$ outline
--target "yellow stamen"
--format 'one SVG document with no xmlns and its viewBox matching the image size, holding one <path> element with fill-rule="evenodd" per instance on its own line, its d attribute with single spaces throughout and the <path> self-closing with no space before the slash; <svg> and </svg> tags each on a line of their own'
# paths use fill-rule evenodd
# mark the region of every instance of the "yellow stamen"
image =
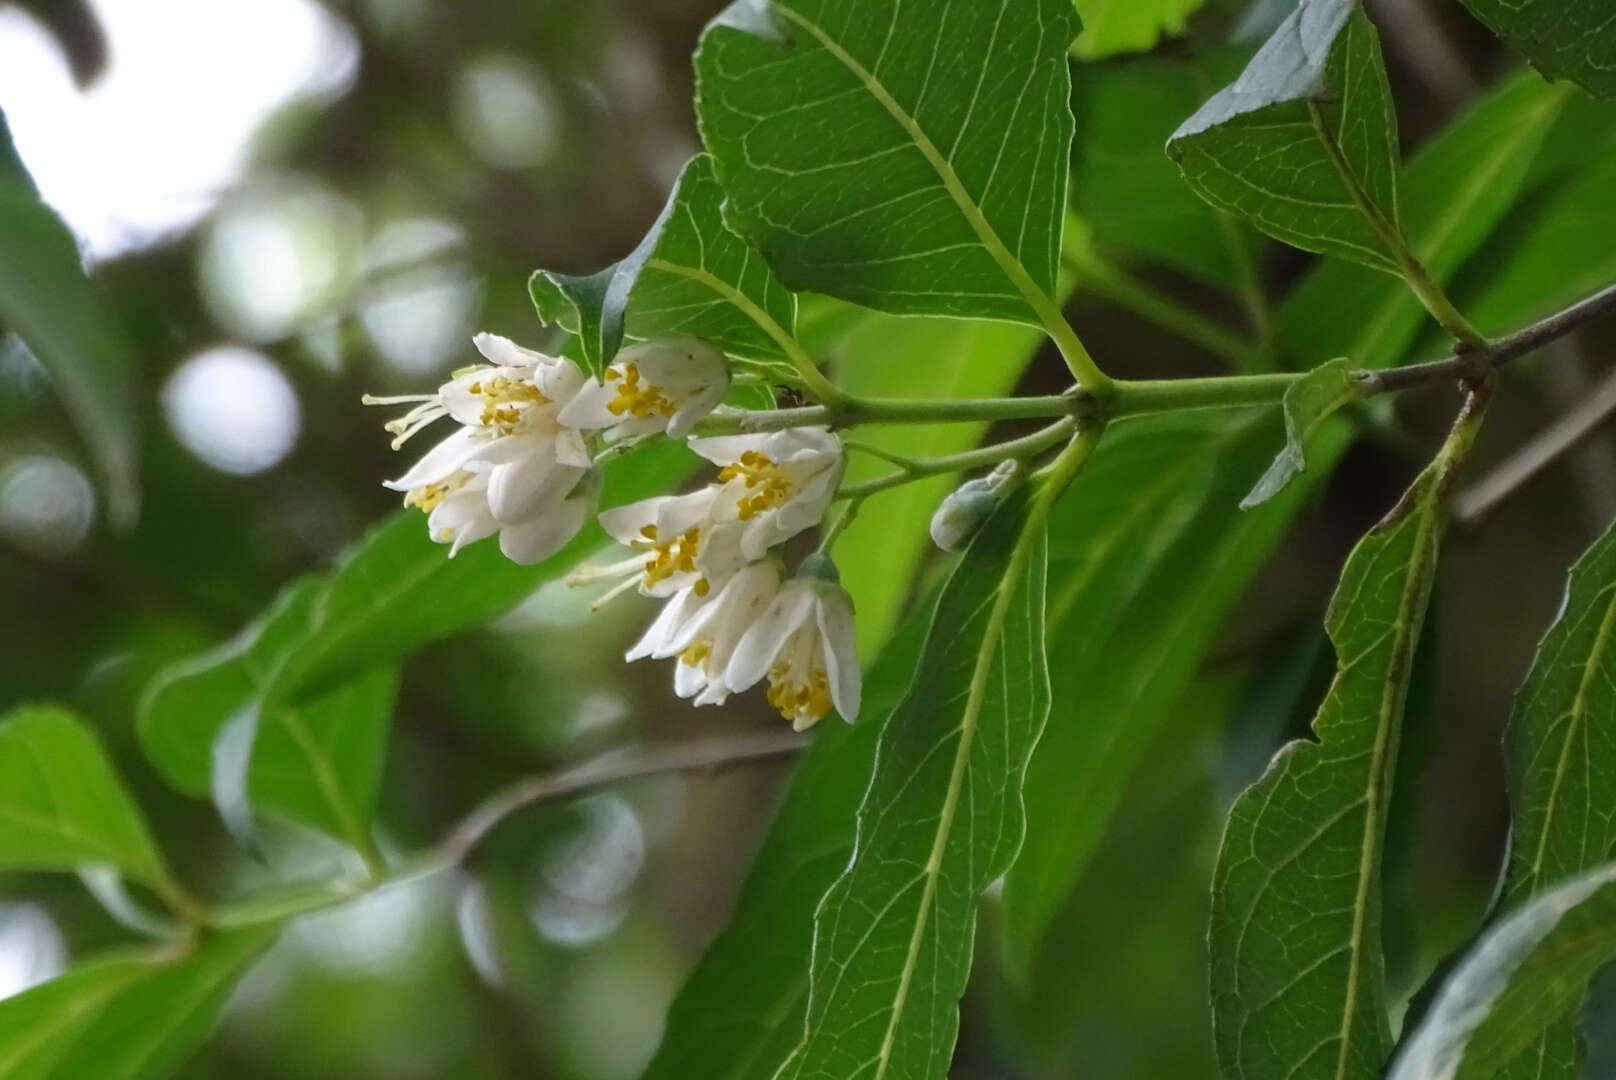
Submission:
<svg viewBox="0 0 1616 1080">
<path fill-rule="evenodd" d="M 626 363 L 619 371 L 616 365 L 608 369 L 605 377 L 609 381 L 620 381 L 620 385 L 614 398 L 606 406 L 608 412 L 615 416 L 629 415 L 636 418 L 642 418 L 654 414 L 669 418 L 677 411 L 677 407 L 660 388 L 648 382 L 641 386 L 641 375 L 636 363 Z"/>
<path fill-rule="evenodd" d="M 482 426 L 497 427 L 504 434 L 512 434 L 521 421 L 525 410 L 522 406 L 545 404 L 550 400 L 531 381 L 499 375 L 491 379 L 474 381 L 467 388 L 469 393 L 484 398 L 483 410 L 479 419 Z"/>
<path fill-rule="evenodd" d="M 826 670 L 817 666 L 809 674 L 807 683 L 792 682 L 790 663 L 778 659 L 769 672 L 770 684 L 766 699 L 787 719 L 794 722 L 806 719 L 818 721 L 831 711 L 832 706 Z"/>
<path fill-rule="evenodd" d="M 707 671 L 711 652 L 709 643 L 705 640 L 696 640 L 679 654 L 680 662 L 703 671 Z"/>
<path fill-rule="evenodd" d="M 737 501 L 738 518 L 747 521 L 762 511 L 781 505 L 793 492 L 793 486 L 782 467 L 762 453 L 750 450 L 743 453 L 738 461 L 721 470 L 719 476 L 721 483 L 742 477 L 750 493 Z"/>
</svg>

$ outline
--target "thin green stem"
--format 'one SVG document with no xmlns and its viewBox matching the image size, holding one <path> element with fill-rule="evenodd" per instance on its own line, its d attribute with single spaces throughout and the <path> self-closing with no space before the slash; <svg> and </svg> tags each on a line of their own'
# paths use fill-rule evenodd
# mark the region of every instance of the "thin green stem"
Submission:
<svg viewBox="0 0 1616 1080">
<path fill-rule="evenodd" d="M 907 471 L 911 471 L 916 467 L 915 459 L 889 451 L 877 445 L 859 440 L 843 438 L 842 443 L 845 449 L 864 453 L 887 462 Z"/>
<path fill-rule="evenodd" d="M 1066 438 L 1076 429 L 1078 421 L 1071 417 L 1066 417 L 1026 436 L 955 454 L 913 461 L 912 467 L 903 471 L 845 487 L 836 495 L 838 499 L 859 499 L 924 477 L 964 471 L 984 466 L 995 465 L 1005 460 L 1026 458 L 1045 450 Z"/>
<path fill-rule="evenodd" d="M 835 542 L 855 519 L 867 496 L 860 496 L 851 499 L 831 527 L 825 531 L 818 548 L 819 553 L 828 556 Z"/>
<path fill-rule="evenodd" d="M 1108 419 L 1151 413 L 1211 408 L 1227 408 L 1272 404 L 1281 401 L 1285 392 L 1300 377 L 1293 373 L 1263 373 L 1249 375 L 1163 380 L 1118 381 L 1104 412 Z"/>
<path fill-rule="evenodd" d="M 1084 398 L 1075 394 L 1023 397 L 927 400 L 851 398 L 836 406 L 824 405 L 761 411 L 727 411 L 709 418 L 696 427 L 700 435 L 773 431 L 796 426 L 828 424 L 834 427 L 889 423 L 934 423 L 962 421 L 1036 419 L 1075 414 L 1084 408 Z"/>
<path fill-rule="evenodd" d="M 1073 265 L 1081 283 L 1100 296 L 1172 332 L 1243 370 L 1252 368 L 1258 348 L 1214 320 L 1134 277 L 1114 264 L 1099 257 L 1090 256 Z"/>
</svg>

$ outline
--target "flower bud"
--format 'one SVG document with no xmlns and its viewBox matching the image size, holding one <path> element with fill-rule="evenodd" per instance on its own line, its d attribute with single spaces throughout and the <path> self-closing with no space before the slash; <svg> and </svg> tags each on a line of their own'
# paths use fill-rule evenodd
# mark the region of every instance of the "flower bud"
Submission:
<svg viewBox="0 0 1616 1080">
<path fill-rule="evenodd" d="M 930 534 L 935 544 L 942 550 L 952 552 L 963 549 L 994 510 L 1013 479 L 1019 473 L 1019 461 L 1006 460 L 987 476 L 966 481 L 946 497 L 935 512 L 930 523 Z"/>
</svg>

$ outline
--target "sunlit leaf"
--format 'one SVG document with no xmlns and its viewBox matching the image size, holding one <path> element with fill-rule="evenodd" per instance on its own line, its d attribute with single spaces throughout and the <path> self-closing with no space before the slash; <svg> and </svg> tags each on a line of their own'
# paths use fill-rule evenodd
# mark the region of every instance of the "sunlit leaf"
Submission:
<svg viewBox="0 0 1616 1080">
<path fill-rule="evenodd" d="M 967 4 L 928 0 L 736 0 L 708 26 L 696 56 L 701 132 L 730 198 L 728 213 L 791 288 L 815 290 L 889 312 L 1044 322 L 1055 286 L 1071 133 L 1067 50 L 1079 27 L 1070 0 L 984 0 Z"/>
<path fill-rule="evenodd" d="M 1306 444 L 1318 427 L 1330 416 L 1359 396 L 1350 374 L 1353 365 L 1344 358 L 1338 358 L 1311 370 L 1287 388 L 1282 403 L 1285 426 L 1285 445 L 1268 469 L 1240 503 L 1241 509 L 1249 509 L 1270 499 L 1295 477 L 1306 469 Z"/>
<path fill-rule="evenodd" d="M 921 1078 L 946 1074 L 958 1026 L 958 1004 L 969 974 L 977 901 L 983 890 L 1008 867 L 1022 838 L 1021 778 L 1049 708 L 1048 672 L 1044 658 L 1045 549 L 1042 522 L 1028 523 L 1026 498 L 1018 494 L 999 506 L 969 546 L 943 590 L 909 692 L 880 732 L 874 773 L 860 805 L 853 857 L 816 912 L 808 1010 L 802 1040 L 779 1074 L 782 1078 L 882 1076 Z"/>
<path fill-rule="evenodd" d="M 94 732 L 65 710 L 42 706 L 23 706 L 0 717 L 0 866 L 68 871 L 87 863 L 107 863 L 148 884 L 164 883 L 167 873 L 140 813 L 122 785 Z"/>
<path fill-rule="evenodd" d="M 1294 741 L 1280 750 L 1262 778 L 1234 802 L 1223 839 L 1214 886 L 1210 936 L 1213 1009 L 1219 1059 L 1225 1076 L 1250 1080 L 1278 1075 L 1336 1080 L 1377 1078 L 1391 1047 L 1381 937 L 1380 865 L 1409 673 L 1432 583 L 1447 496 L 1479 423 L 1479 409 L 1467 408 L 1434 463 L 1419 476 L 1395 509 L 1360 541 L 1347 561 L 1325 622 L 1337 655 L 1337 675 L 1312 724 L 1317 741 Z"/>
<path fill-rule="evenodd" d="M 279 927 L 272 926 L 212 935 L 197 944 L 121 954 L 81 965 L 61 976 L 0 1003 L 0 1075 L 10 1080 L 144 1080 L 166 1076 L 206 1038 L 239 979 L 275 938 Z"/>
<path fill-rule="evenodd" d="M 1387 1080 L 1485 1080 L 1496 1075 L 1577 1076 L 1576 1064 L 1534 1057 L 1518 1072 L 1501 1068 L 1530 1054 L 1544 1030 L 1561 1019 L 1580 1002 L 1592 977 L 1616 956 L 1616 867 L 1606 866 L 1540 894 L 1487 932 L 1445 983 L 1438 999 L 1390 1073 Z"/>
<path fill-rule="evenodd" d="M 1256 227 L 1294 246 L 1344 258 L 1393 273 L 1399 273 L 1396 123 L 1376 32 L 1356 2 L 1349 0 L 1302 0 L 1235 81 L 1210 99 L 1174 133 L 1167 145 L 1192 187 L 1212 204 L 1250 220 Z"/>
<path fill-rule="evenodd" d="M 1523 54 L 1547 77 L 1571 79 L 1591 94 L 1604 98 L 1616 98 L 1616 17 L 1605 0 L 1464 0 L 1470 11 L 1496 34 Z"/>
<path fill-rule="evenodd" d="M 1122 53 L 1149 50 L 1164 36 L 1181 33 L 1189 15 L 1201 7 L 1205 0 L 1074 0 L 1082 21 L 1082 30 L 1072 50 L 1080 58 L 1091 60 Z"/>
<path fill-rule="evenodd" d="M 116 523 L 131 524 L 138 508 L 136 408 L 128 345 L 120 326 L 101 301 L 85 273 L 75 240 L 53 210 L 41 200 L 16 157 L 4 120 L 0 116 L 0 237 L 0 324 L 16 332 L 49 371 L 64 407 L 77 424 L 105 481 L 109 512 Z"/>
</svg>

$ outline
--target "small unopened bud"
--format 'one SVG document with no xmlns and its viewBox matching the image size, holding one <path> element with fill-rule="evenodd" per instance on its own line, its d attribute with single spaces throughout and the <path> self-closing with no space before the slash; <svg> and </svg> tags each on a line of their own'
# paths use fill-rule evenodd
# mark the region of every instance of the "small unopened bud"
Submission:
<svg viewBox="0 0 1616 1080">
<path fill-rule="evenodd" d="M 796 577 L 806 578 L 823 581 L 836 585 L 840 583 L 839 570 L 828 556 L 816 552 L 806 557 L 797 567 Z"/>
<path fill-rule="evenodd" d="M 1020 462 L 1008 459 L 987 476 L 966 481 L 946 497 L 935 512 L 930 523 L 930 534 L 935 544 L 944 551 L 954 552 L 964 548 L 997 506 L 1011 482 L 1019 472 Z"/>
</svg>

